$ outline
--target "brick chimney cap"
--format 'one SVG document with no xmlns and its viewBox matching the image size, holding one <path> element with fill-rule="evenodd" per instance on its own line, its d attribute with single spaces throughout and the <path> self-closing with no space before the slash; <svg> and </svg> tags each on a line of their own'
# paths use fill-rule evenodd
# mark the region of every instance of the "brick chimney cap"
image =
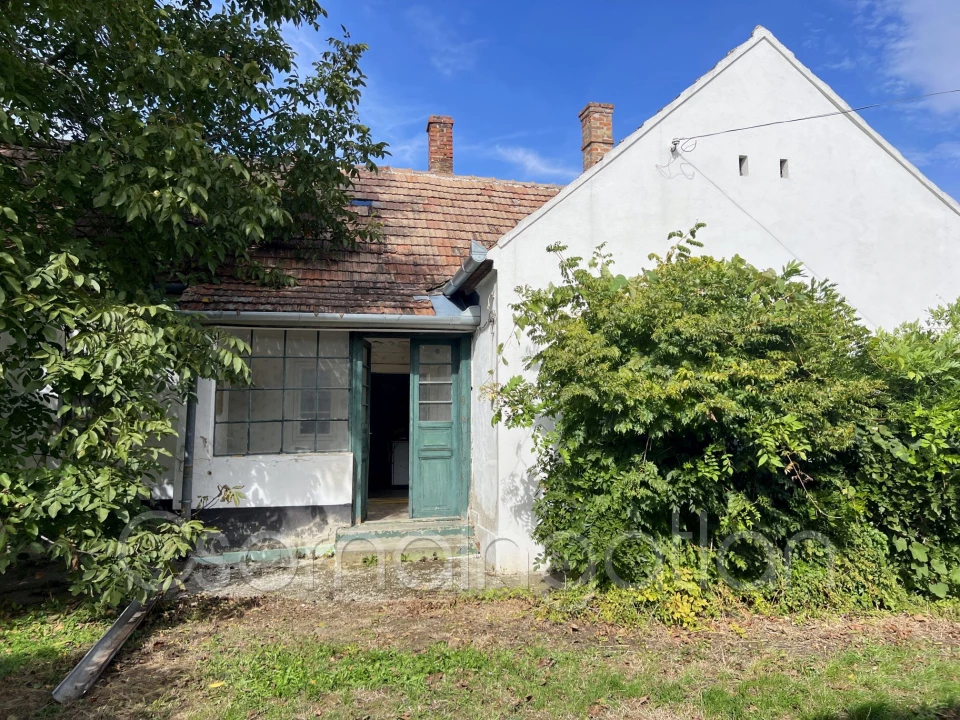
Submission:
<svg viewBox="0 0 960 720">
<path fill-rule="evenodd" d="M 451 116 L 431 115 L 428 119 L 427 123 L 427 127 L 436 124 L 453 125 L 454 121 Z"/>
<path fill-rule="evenodd" d="M 613 113 L 614 105 L 609 103 L 590 102 L 579 112 L 579 118 L 582 119 L 585 115 L 595 112 Z"/>
</svg>

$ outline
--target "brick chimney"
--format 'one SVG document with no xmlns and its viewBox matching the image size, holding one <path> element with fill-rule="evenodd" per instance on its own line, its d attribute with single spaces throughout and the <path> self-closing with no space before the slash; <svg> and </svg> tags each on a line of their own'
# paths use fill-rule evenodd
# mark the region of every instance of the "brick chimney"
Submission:
<svg viewBox="0 0 960 720">
<path fill-rule="evenodd" d="M 440 116 L 434 115 L 429 118 L 427 123 L 428 145 L 428 168 L 431 172 L 447 174 L 453 174 L 453 119 L 448 116 Z"/>
<path fill-rule="evenodd" d="M 587 104 L 579 114 L 582 127 L 582 137 L 583 169 L 587 170 L 599 161 L 608 152 L 613 148 L 612 118 L 614 106 L 610 104 L 592 102 Z"/>
</svg>

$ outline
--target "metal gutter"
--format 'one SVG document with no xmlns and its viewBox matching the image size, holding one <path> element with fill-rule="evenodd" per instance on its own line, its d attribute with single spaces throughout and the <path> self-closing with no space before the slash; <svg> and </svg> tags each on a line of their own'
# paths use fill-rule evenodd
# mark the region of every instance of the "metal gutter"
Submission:
<svg viewBox="0 0 960 720">
<path fill-rule="evenodd" d="M 443 294 L 448 297 L 453 296 L 487 258 L 487 250 L 482 244 L 475 240 L 471 241 L 470 254 L 463 261 L 461 267 L 450 281 L 447 282 L 443 289 Z"/>
<path fill-rule="evenodd" d="M 339 329 L 393 331 L 405 331 L 412 330 L 465 332 L 477 328 L 480 323 L 480 308 L 475 306 L 467 308 L 456 315 L 371 314 L 288 312 L 246 311 L 180 311 L 186 314 L 197 315 L 207 324 L 220 325 L 321 328 L 331 327 Z"/>
<path fill-rule="evenodd" d="M 80 698 L 90 689 L 119 650 L 160 598 L 161 594 L 156 594 L 144 604 L 134 601 L 126 608 L 111 627 L 88 652 L 52 693 L 54 699 L 61 704 L 69 704 Z"/>
</svg>

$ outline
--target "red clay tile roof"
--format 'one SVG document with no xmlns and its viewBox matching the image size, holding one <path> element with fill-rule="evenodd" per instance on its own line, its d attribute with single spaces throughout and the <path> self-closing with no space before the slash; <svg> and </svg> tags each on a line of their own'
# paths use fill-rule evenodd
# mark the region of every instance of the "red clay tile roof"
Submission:
<svg viewBox="0 0 960 720">
<path fill-rule="evenodd" d="M 383 226 L 383 242 L 364 244 L 335 258 L 312 261 L 297 258 L 295 250 L 273 247 L 259 249 L 257 256 L 266 266 L 280 265 L 298 280 L 296 287 L 277 289 L 234 281 L 188 287 L 179 304 L 185 310 L 274 311 L 325 313 L 402 314 L 434 315 L 428 295 L 454 276 L 474 239 L 489 247 L 523 219 L 561 191 L 559 186 L 440 174 L 383 167 L 378 174 L 363 172 L 354 189 L 354 198 L 368 206 Z M 357 210 L 368 212 L 361 204 Z"/>
</svg>

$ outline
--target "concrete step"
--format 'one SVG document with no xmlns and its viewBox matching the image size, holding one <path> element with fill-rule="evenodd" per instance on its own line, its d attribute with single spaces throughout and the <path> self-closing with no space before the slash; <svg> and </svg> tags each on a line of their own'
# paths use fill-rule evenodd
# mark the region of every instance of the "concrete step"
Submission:
<svg viewBox="0 0 960 720">
<path fill-rule="evenodd" d="M 335 548 L 337 563 L 349 565 L 359 564 L 370 565 L 394 562 L 415 562 L 471 555 L 477 552 L 471 525 L 460 519 L 446 520 L 414 520 L 369 522 L 338 530 Z"/>
</svg>

